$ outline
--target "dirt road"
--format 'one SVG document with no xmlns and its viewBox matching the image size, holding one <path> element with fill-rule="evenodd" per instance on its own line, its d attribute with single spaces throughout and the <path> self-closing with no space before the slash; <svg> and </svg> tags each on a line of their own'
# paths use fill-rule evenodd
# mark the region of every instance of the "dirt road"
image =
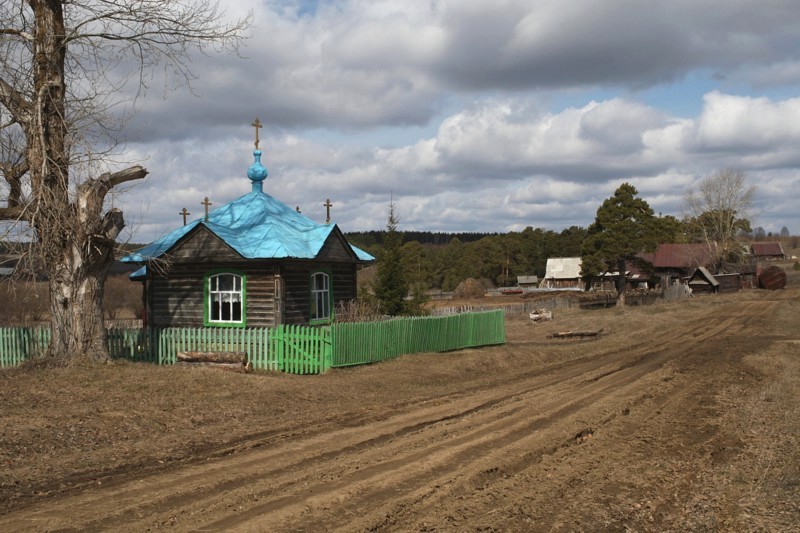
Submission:
<svg viewBox="0 0 800 533">
<path fill-rule="evenodd" d="M 181 531 L 445 531 L 706 530 L 736 531 L 763 528 L 788 531 L 800 527 L 800 473 L 790 465 L 798 460 L 797 450 L 766 464 L 775 446 L 798 444 L 797 410 L 787 408 L 775 390 L 773 401 L 760 403 L 774 376 L 757 358 L 789 357 L 780 371 L 797 378 L 800 335 L 800 290 L 792 288 L 776 292 L 758 291 L 624 311 L 574 311 L 548 325 L 533 325 L 521 320 L 509 325 L 509 345 L 469 352 L 448 378 L 447 359 L 425 366 L 425 358 L 456 358 L 457 354 L 416 356 L 364 369 L 337 370 L 332 386 L 367 371 L 371 379 L 395 383 L 416 370 L 422 380 L 429 371 L 450 384 L 438 388 L 437 381 L 406 396 L 387 384 L 391 397 L 381 397 L 380 388 L 362 397 L 350 390 L 298 418 L 296 411 L 278 413 L 259 430 L 155 470 L 129 468 L 95 482 L 69 485 L 40 498 L 23 498 L 0 517 L 0 531 L 54 530 L 143 531 L 163 528 Z M 546 333 L 561 329 L 592 327 L 602 323 L 606 334 L 594 340 L 548 340 Z M 326 376 L 306 380 L 307 387 L 329 387 Z"/>
</svg>

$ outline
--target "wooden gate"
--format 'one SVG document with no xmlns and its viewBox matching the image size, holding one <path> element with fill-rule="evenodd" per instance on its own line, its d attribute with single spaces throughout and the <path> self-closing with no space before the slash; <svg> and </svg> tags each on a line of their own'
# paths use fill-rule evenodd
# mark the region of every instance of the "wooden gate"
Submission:
<svg viewBox="0 0 800 533">
<path fill-rule="evenodd" d="M 273 331 L 273 355 L 278 361 L 282 371 L 295 374 L 316 374 L 326 372 L 331 366 L 332 355 L 330 329 L 326 327 L 312 327 L 296 325 L 280 325 Z"/>
</svg>

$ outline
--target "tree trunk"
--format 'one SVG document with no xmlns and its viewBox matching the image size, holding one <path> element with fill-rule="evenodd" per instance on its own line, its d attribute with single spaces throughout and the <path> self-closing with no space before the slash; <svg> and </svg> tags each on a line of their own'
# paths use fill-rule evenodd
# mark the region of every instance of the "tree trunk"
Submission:
<svg viewBox="0 0 800 533">
<path fill-rule="evenodd" d="M 51 277 L 49 282 L 52 338 L 48 351 L 49 357 L 82 358 L 104 361 L 109 357 L 103 311 L 103 302 L 104 280 L 110 266 L 110 260 L 103 266 L 96 264 L 89 266 L 84 259 L 79 259 L 68 266 L 58 265 L 56 274 Z"/>
<path fill-rule="evenodd" d="M 625 307 L 626 278 L 625 271 L 625 262 L 626 261 L 622 260 L 618 262 L 617 268 L 618 270 L 618 275 L 616 283 L 617 293 L 618 291 L 616 305 L 618 307 Z"/>
<path fill-rule="evenodd" d="M 105 279 L 114 259 L 115 240 L 125 225 L 120 209 L 112 209 L 102 215 L 103 201 L 108 191 L 118 184 L 143 178 L 148 172 L 141 167 L 136 166 L 111 174 L 105 174 L 96 179 L 87 180 L 78 187 L 75 203 L 65 210 L 67 214 L 56 223 L 39 228 L 40 245 L 44 245 L 49 279 L 52 339 L 47 354 L 55 357 L 76 358 L 80 357 L 104 361 L 109 357 L 103 310 L 103 298 Z"/>
</svg>

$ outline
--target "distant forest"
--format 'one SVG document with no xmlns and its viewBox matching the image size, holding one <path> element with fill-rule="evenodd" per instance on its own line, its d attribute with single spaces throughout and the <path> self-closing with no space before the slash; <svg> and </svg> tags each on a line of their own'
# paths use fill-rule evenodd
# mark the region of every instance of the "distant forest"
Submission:
<svg viewBox="0 0 800 533">
<path fill-rule="evenodd" d="M 587 229 L 575 226 L 559 232 L 529 227 L 520 232 L 496 233 L 399 232 L 403 239 L 402 258 L 407 278 L 413 283 L 424 287 L 450 291 L 466 278 L 482 279 L 499 286 L 516 285 L 516 275 L 544 275 L 546 262 L 549 257 L 567 257 L 580 255 L 581 246 L 586 236 Z M 386 231 L 346 233 L 348 241 L 379 258 Z"/>
<path fill-rule="evenodd" d="M 415 241 L 421 244 L 445 245 L 455 238 L 464 243 L 477 241 L 486 237 L 502 235 L 499 233 L 487 233 L 467 232 L 457 233 L 437 232 L 415 231 L 397 231 L 401 236 L 404 243 L 407 242 Z M 375 245 L 382 245 L 386 230 L 371 230 L 360 232 L 349 232 L 345 234 L 348 241 L 362 248 L 369 247 Z"/>
</svg>

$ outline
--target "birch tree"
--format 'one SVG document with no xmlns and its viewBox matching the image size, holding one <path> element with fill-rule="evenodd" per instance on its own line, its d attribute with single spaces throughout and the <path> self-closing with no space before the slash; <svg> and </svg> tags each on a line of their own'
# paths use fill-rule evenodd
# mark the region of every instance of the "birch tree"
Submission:
<svg viewBox="0 0 800 533">
<path fill-rule="evenodd" d="M 726 169 L 717 172 L 703 179 L 696 190 L 690 189 L 686 196 L 689 225 L 697 240 L 706 245 L 718 268 L 725 262 L 738 262 L 742 257 L 742 249 L 737 238 L 738 232 L 751 232 L 750 211 L 756 187 L 747 185 L 745 173 L 735 169 Z"/>
<path fill-rule="evenodd" d="M 192 82 L 193 74 L 188 68 L 190 50 L 233 52 L 238 48 L 250 17 L 226 23 L 217 3 L 209 0 L 89 0 L 85 2 L 41 0 L 6 0 L 0 4 L 0 113 L 6 120 L 3 129 L 17 132 L 21 141 L 16 154 L 11 145 L 4 147 L 1 171 L 4 182 L 5 206 L 0 207 L 0 219 L 29 229 L 48 276 L 52 338 L 50 356 L 107 358 L 107 351 L 102 309 L 104 281 L 113 259 L 116 239 L 125 224 L 122 211 L 106 207 L 106 196 L 118 186 L 144 178 L 148 171 L 137 164 L 114 172 L 103 165 L 119 134 L 119 120 L 110 112 L 128 90 L 135 95 L 145 88 L 153 68 L 158 65 L 178 77 L 173 80 L 181 84 Z"/>
</svg>

